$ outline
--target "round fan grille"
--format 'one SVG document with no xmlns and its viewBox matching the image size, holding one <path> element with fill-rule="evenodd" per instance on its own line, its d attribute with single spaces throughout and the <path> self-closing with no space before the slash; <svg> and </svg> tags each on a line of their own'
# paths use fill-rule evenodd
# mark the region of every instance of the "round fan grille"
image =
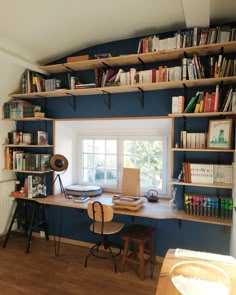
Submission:
<svg viewBox="0 0 236 295">
<path fill-rule="evenodd" d="M 68 161 L 65 156 L 64 156 L 60 154 L 56 154 L 54 155 L 50 158 L 49 165 L 50 163 L 50 168 L 55 171 L 62 172 L 60 171 L 65 171 L 68 167 Z"/>
</svg>

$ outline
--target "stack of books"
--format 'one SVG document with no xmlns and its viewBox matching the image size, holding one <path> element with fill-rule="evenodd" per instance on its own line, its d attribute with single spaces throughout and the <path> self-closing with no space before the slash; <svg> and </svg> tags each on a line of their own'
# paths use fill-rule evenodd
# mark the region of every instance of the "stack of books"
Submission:
<svg viewBox="0 0 236 295">
<path fill-rule="evenodd" d="M 145 198 L 141 197 L 129 196 L 124 196 L 115 195 L 113 198 L 112 203 L 113 201 L 113 208 L 116 209 L 123 209 L 135 211 L 139 210 L 143 205 L 145 201 Z"/>
</svg>

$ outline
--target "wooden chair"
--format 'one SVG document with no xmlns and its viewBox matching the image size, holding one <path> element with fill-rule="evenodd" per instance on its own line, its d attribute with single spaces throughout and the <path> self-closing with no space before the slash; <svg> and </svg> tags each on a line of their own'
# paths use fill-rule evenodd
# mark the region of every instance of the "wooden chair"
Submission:
<svg viewBox="0 0 236 295">
<path fill-rule="evenodd" d="M 136 224 L 127 226 L 122 232 L 121 235 L 121 239 L 124 240 L 124 250 L 121 265 L 121 272 L 124 272 L 127 262 L 135 264 L 139 266 L 139 275 L 141 279 L 145 279 L 145 264 L 150 261 L 150 273 L 151 279 L 153 276 L 155 260 L 154 237 L 155 229 L 151 227 L 143 225 Z"/>
<path fill-rule="evenodd" d="M 94 222 L 91 224 L 90 229 L 93 233 L 102 236 L 102 240 L 94 245 L 94 246 L 90 248 L 90 251 L 86 257 L 84 266 L 87 267 L 88 259 L 91 255 L 100 258 L 111 258 L 114 264 L 115 272 L 117 272 L 117 265 L 115 257 L 121 254 L 121 246 L 109 240 L 108 237 L 121 231 L 124 226 L 124 223 L 116 222 L 112 221 L 113 217 L 113 207 L 106 205 L 104 205 L 97 201 L 88 204 L 88 215 Z M 109 251 L 109 255 L 105 255 L 104 251 L 100 251 L 101 247 L 104 249 Z M 118 252 L 113 252 L 114 248 L 118 248 Z"/>
</svg>

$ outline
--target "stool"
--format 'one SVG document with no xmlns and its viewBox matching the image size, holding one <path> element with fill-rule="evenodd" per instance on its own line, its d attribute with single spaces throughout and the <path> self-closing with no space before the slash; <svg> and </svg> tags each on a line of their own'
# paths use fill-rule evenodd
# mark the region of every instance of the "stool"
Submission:
<svg viewBox="0 0 236 295">
<path fill-rule="evenodd" d="M 123 255 L 121 263 L 121 272 L 124 272 L 127 262 L 137 264 L 139 267 L 139 275 L 141 279 L 145 279 L 145 264 L 150 261 L 150 272 L 151 278 L 153 277 L 154 265 L 155 261 L 154 248 L 154 237 L 155 229 L 151 227 L 143 225 L 135 224 L 127 226 L 121 234 L 121 239 L 124 240 L 124 248 Z M 129 254 L 129 248 L 133 248 Z M 147 257 L 146 259 L 144 254 L 148 254 Z"/>
</svg>

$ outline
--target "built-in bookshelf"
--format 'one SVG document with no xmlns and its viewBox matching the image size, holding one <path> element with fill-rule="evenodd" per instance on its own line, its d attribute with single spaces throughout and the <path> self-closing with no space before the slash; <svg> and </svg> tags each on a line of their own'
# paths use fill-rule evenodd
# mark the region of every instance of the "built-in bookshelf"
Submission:
<svg viewBox="0 0 236 295">
<path fill-rule="evenodd" d="M 44 66 L 40 66 L 39 68 L 49 73 L 58 73 L 76 71 L 86 70 L 98 68 L 103 68 L 106 64 L 110 67 L 117 67 L 129 65 L 137 65 L 141 63 L 154 63 L 164 61 L 180 59 L 186 55 L 191 56 L 196 53 L 199 56 L 206 56 L 215 54 L 219 54 L 223 49 L 224 53 L 228 53 L 235 52 L 236 48 L 236 41 L 232 41 L 230 42 L 220 43 L 204 45 L 176 49 L 157 51 L 159 52 L 153 52 L 134 54 L 111 57 L 100 59 L 93 59 L 82 61 L 67 63 L 50 65 Z"/>
<path fill-rule="evenodd" d="M 114 67 L 119 68 L 123 66 L 148 64 L 153 63 L 159 63 L 167 61 L 177 60 L 181 61 L 185 56 L 192 57 L 196 55 L 200 57 L 205 57 L 213 55 L 227 54 L 236 52 L 236 41 L 231 41 L 222 43 L 210 44 L 196 46 L 183 48 L 170 49 L 153 52 L 142 53 L 95 59 L 57 64 L 44 66 L 40 66 L 40 69 L 45 71 L 50 74 L 65 73 L 70 73 L 87 70 Z M 174 81 L 170 81 L 146 83 L 139 83 L 131 85 L 119 85 L 99 87 L 95 87 L 83 89 L 59 89 L 52 91 L 44 91 L 29 93 L 10 94 L 10 97 L 21 99 L 55 98 L 66 97 L 69 99 L 73 96 L 97 95 L 119 93 L 154 91 L 169 89 L 175 89 L 209 87 L 219 85 L 236 85 L 236 75 L 229 76 L 200 78 L 191 80 L 187 79 L 181 79 Z M 203 113 L 192 113 L 168 114 L 173 121 L 178 118 L 187 118 L 192 117 L 196 118 L 216 116 L 234 116 L 235 112 L 207 112 Z M 188 183 L 174 179 L 168 183 L 172 186 L 186 186 L 207 187 L 219 189 L 225 189 L 232 190 L 232 184 L 216 184 Z M 223 150 L 219 149 L 209 150 L 211 149 L 190 149 L 176 148 L 173 143 L 171 148 L 172 158 L 172 167 L 173 165 L 174 154 L 178 152 L 186 153 L 191 152 L 198 152 L 203 153 L 207 152 L 218 153 L 233 153 L 234 149 Z M 205 222 L 230 225 L 231 221 L 220 220 L 219 218 L 193 216 L 189 216 L 180 209 L 181 214 L 186 217 L 182 219 Z M 31 120 L 25 117 L 24 120 Z"/>
<path fill-rule="evenodd" d="M 170 179 L 169 184 L 178 191 L 178 186 L 182 187 L 183 195 L 185 191 L 185 187 L 195 187 L 211 189 L 215 189 L 215 193 L 214 198 L 219 200 L 221 196 L 217 192 L 217 190 L 225 190 L 229 193 L 227 198 L 232 205 L 232 200 L 231 196 L 233 187 L 233 179 L 227 183 L 214 181 L 213 183 L 206 183 L 205 179 L 203 184 L 201 181 L 197 182 L 195 176 L 199 174 L 194 175 L 194 182 L 191 181 L 192 177 L 192 171 L 186 167 L 197 165 L 190 163 L 185 163 L 187 153 L 194 155 L 194 154 L 198 155 L 202 153 L 219 155 L 220 154 L 232 154 L 232 162 L 233 160 L 233 154 L 235 151 L 234 146 L 234 142 L 231 143 L 232 148 L 227 149 L 218 147 L 213 149 L 211 148 L 207 148 L 207 144 L 205 144 L 205 148 L 183 148 L 182 143 L 176 147 L 174 136 L 181 139 L 182 136 L 174 135 L 175 125 L 175 120 L 182 120 L 182 125 L 178 127 L 181 130 L 186 130 L 186 120 L 190 119 L 195 120 L 196 124 L 200 119 L 204 118 L 209 122 L 210 118 L 217 120 L 227 118 L 232 118 L 235 116 L 235 112 L 218 112 L 186 113 L 175 113 L 169 114 L 169 117 L 172 118 L 172 126 L 173 126 L 171 151 L 172 155 L 172 177 L 177 177 Z M 190 210 L 186 206 L 196 206 L 196 204 L 186 205 L 184 202 L 185 210 L 185 215 L 189 216 L 189 220 L 197 219 L 201 220 L 209 219 L 209 221 L 214 219 L 213 217 L 205 216 L 201 216 L 194 213 L 194 209 Z M 181 170 L 179 175 L 173 175 L 174 165 L 177 165 L 174 160 L 176 152 L 182 155 L 183 162 L 181 164 Z M 225 220 L 231 224 L 231 220 L 232 216 L 233 206 L 231 206 L 230 212 L 227 217 L 223 217 L 219 213 L 218 216 L 214 218 L 218 220 L 220 224 L 224 224 Z M 199 166 L 217 166 L 218 165 L 207 164 L 203 164 L 200 162 Z M 187 177 L 183 177 L 184 172 L 191 175 Z M 208 130 L 204 130 L 206 135 L 205 139 L 208 140 L 207 134 Z M 194 174 L 199 172 L 195 170 Z M 221 159 L 220 155 L 217 160 Z M 223 168 L 224 165 L 218 166 Z M 190 177 L 190 180 L 186 179 Z M 203 194 L 202 198 L 205 196 Z M 206 163 L 207 161 L 205 156 Z"/>
<path fill-rule="evenodd" d="M 53 98 L 66 97 L 71 98 L 71 96 L 97 95 L 101 95 L 105 93 L 124 93 L 133 92 L 148 91 L 170 89 L 180 89 L 186 87 L 192 88 L 193 87 L 199 87 L 214 86 L 221 83 L 221 81 L 225 85 L 232 84 L 236 84 L 236 75 L 231 77 L 212 78 L 193 80 L 160 82 L 152 83 L 146 83 L 133 85 L 104 87 L 84 89 L 78 89 L 70 90 L 65 89 L 47 92 L 28 93 L 16 94 L 10 94 L 10 96 L 14 98 L 29 99 L 49 98 Z"/>
</svg>

